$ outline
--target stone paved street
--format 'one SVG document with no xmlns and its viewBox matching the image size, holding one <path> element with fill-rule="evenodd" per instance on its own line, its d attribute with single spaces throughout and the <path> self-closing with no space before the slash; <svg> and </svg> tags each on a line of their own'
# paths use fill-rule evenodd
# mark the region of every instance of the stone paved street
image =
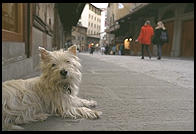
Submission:
<svg viewBox="0 0 196 134">
<path fill-rule="evenodd" d="M 83 67 L 82 72 L 83 74 L 79 97 L 87 99 L 92 99 L 98 102 L 97 108 L 92 108 L 104 112 L 100 119 L 96 120 L 80 119 L 76 120 L 66 119 L 62 119 L 59 117 L 49 117 L 45 122 L 37 122 L 25 125 L 24 126 L 26 131 L 87 131 L 92 130 L 97 131 L 101 130 L 108 131 L 151 131 L 170 131 L 186 131 L 184 130 L 193 131 L 194 129 L 194 60 L 166 59 L 163 58 L 160 62 L 154 56 L 150 61 L 146 56 L 144 61 L 139 58 L 141 57 L 129 56 L 122 56 L 102 55 L 98 54 L 90 55 L 87 53 L 78 53 Z"/>
</svg>

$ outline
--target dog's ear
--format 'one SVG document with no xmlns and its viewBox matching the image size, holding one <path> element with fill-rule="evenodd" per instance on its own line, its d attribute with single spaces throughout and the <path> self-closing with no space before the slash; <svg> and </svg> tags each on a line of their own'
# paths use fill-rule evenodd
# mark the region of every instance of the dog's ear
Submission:
<svg viewBox="0 0 196 134">
<path fill-rule="evenodd" d="M 76 45 L 72 45 L 72 46 L 68 48 L 68 52 L 71 52 L 72 54 L 76 55 L 76 51 L 77 47 Z"/>
<path fill-rule="evenodd" d="M 50 54 L 50 52 L 45 49 L 46 48 L 40 47 L 38 49 L 40 53 L 42 61 L 43 60 L 48 59 L 48 58 Z"/>
</svg>

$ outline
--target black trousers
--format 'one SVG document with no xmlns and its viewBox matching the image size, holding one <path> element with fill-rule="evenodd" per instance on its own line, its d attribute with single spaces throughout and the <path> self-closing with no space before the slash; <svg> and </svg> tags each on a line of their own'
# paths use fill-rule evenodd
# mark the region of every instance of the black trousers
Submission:
<svg viewBox="0 0 196 134">
<path fill-rule="evenodd" d="M 163 43 L 158 43 L 157 46 L 157 55 L 160 59 L 162 55 L 162 49 Z"/>
<path fill-rule="evenodd" d="M 149 45 L 142 44 L 142 58 L 144 58 L 144 46 L 149 56 L 150 59 L 151 57 L 151 53 L 149 47 Z"/>
</svg>

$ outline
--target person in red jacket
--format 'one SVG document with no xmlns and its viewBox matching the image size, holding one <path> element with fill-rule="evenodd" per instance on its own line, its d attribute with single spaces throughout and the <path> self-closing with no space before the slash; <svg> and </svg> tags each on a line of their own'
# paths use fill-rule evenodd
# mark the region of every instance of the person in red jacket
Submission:
<svg viewBox="0 0 196 134">
<path fill-rule="evenodd" d="M 138 39 L 137 38 L 136 42 L 140 41 L 139 42 L 142 46 L 142 58 L 140 59 L 144 59 L 144 46 L 148 54 L 150 59 L 151 59 L 151 54 L 149 49 L 149 45 L 151 45 L 151 41 L 153 34 L 154 36 L 154 31 L 151 25 L 150 26 L 150 22 L 151 21 L 147 20 L 144 25 L 144 26 L 141 27 L 141 29 Z"/>
</svg>

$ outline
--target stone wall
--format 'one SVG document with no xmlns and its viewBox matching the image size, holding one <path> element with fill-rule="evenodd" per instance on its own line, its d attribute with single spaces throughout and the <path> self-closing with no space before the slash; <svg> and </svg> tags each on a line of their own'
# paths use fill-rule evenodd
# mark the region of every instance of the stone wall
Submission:
<svg viewBox="0 0 196 134">
<path fill-rule="evenodd" d="M 53 39 L 53 35 L 54 17 L 54 4 L 37 4 L 35 9 L 39 9 L 41 10 L 36 10 L 36 16 L 33 16 L 32 36 L 31 55 L 28 59 L 27 57 L 25 47 L 26 45 L 30 45 L 23 42 L 2 42 L 2 81 L 4 81 L 14 79 L 18 79 L 22 77 L 24 77 L 30 74 L 40 70 L 39 66 L 40 60 L 39 54 L 38 47 L 41 46 L 49 50 L 52 50 Z M 59 39 L 59 40 L 62 38 L 62 34 Z"/>
<path fill-rule="evenodd" d="M 16 43 L 10 42 L 2 42 L 2 77 L 2 81 L 14 79 L 16 79 L 29 74 L 30 73 L 32 73 L 33 69 L 32 63 L 32 58 L 26 58 L 25 51 L 25 45 L 24 43 L 20 43 L 14 42 Z"/>
</svg>

